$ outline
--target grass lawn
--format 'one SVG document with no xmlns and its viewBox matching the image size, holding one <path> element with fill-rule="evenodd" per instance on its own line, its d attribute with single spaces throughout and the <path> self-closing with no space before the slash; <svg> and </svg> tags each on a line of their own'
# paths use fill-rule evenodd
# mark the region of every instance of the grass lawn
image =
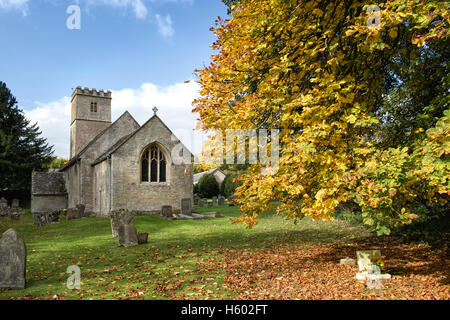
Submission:
<svg viewBox="0 0 450 320">
<path fill-rule="evenodd" d="M 149 232 L 148 244 L 127 248 L 117 247 L 117 239 L 112 238 L 109 220 L 98 218 L 86 218 L 68 221 L 63 218 L 60 224 L 38 227 L 33 225 L 31 214 L 23 215 L 20 221 L 14 223 L 8 218 L 0 218 L 0 234 L 12 227 L 23 237 L 27 246 L 27 290 L 0 289 L 0 299 L 234 299 L 262 299 L 387 298 L 398 293 L 394 298 L 426 298 L 449 299 L 447 277 L 442 273 L 442 252 L 431 251 L 427 246 L 408 246 L 396 252 L 388 242 L 374 242 L 366 230 L 340 221 L 328 222 L 316 222 L 306 218 L 296 225 L 269 213 L 262 216 L 257 226 L 250 231 L 241 225 L 232 225 L 229 219 L 238 216 L 237 207 L 215 207 L 196 208 L 197 212 L 219 211 L 224 217 L 217 219 L 169 221 L 155 216 L 137 217 L 132 221 L 139 232 Z M 369 292 L 364 285 L 353 279 L 356 269 L 339 265 L 339 259 L 348 256 L 354 257 L 356 249 L 381 248 L 383 255 L 388 252 L 387 263 L 391 262 L 391 271 L 396 275 L 387 288 L 379 292 Z M 419 266 L 414 269 L 414 264 L 429 259 L 433 260 L 424 275 L 432 287 L 427 294 L 417 297 L 421 290 L 403 290 L 407 280 L 414 286 L 422 274 L 407 270 L 425 270 Z M 65 284 L 69 276 L 65 271 L 69 265 L 78 265 L 81 269 L 81 290 L 68 290 Z M 342 279 L 331 278 L 338 271 Z M 409 260 L 412 251 L 417 259 Z M 441 266 L 439 270 L 435 270 L 434 264 Z M 413 277 L 405 280 L 409 274 Z"/>
</svg>

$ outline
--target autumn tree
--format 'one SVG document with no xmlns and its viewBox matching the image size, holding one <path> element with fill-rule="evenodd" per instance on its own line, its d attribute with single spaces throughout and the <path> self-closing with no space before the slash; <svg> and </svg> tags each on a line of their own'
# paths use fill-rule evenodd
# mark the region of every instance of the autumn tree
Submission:
<svg viewBox="0 0 450 320">
<path fill-rule="evenodd" d="M 366 224 L 373 226 L 379 234 L 389 233 L 391 228 L 411 222 L 415 218 L 414 203 L 419 196 L 431 203 L 446 204 L 449 196 L 449 112 L 448 101 L 449 84 L 447 60 L 443 61 L 448 40 L 448 9 L 442 1 L 380 1 L 375 8 L 371 1 L 329 0 L 298 1 L 280 0 L 230 1 L 231 20 L 218 20 L 214 29 L 217 36 L 213 48 L 219 51 L 209 66 L 200 71 L 201 97 L 194 102 L 194 112 L 199 112 L 202 130 L 249 129 L 280 129 L 280 166 L 274 175 L 261 175 L 261 165 L 252 165 L 241 178 L 242 184 L 237 191 L 242 215 L 238 220 L 250 227 L 254 225 L 259 214 L 271 208 L 276 200 L 278 213 L 290 219 L 300 219 L 306 216 L 324 220 L 331 219 L 339 203 L 353 201 L 360 206 Z M 389 132 L 399 119 L 403 121 L 395 133 Z M 406 117 L 400 108 L 409 108 Z"/>
</svg>

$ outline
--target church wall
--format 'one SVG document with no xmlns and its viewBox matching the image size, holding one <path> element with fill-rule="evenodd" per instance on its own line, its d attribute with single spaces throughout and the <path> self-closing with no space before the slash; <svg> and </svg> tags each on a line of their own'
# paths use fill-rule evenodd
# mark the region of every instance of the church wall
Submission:
<svg viewBox="0 0 450 320">
<path fill-rule="evenodd" d="M 139 128 L 139 124 L 127 113 L 122 116 L 113 124 L 82 154 L 82 180 L 81 178 L 82 197 L 81 201 L 86 207 L 85 211 L 90 213 L 94 211 L 94 167 L 92 167 L 92 163 L 122 137 L 129 134 Z"/>
<path fill-rule="evenodd" d="M 171 163 L 170 156 L 172 149 L 180 143 L 171 140 L 171 133 L 158 118 L 154 118 L 142 128 L 112 155 L 112 179 L 113 183 L 112 198 L 113 210 L 126 209 L 134 211 L 138 211 L 145 214 L 158 213 L 163 205 L 171 205 L 174 210 L 181 210 L 181 199 L 186 198 L 191 198 L 191 206 L 193 202 L 193 175 L 192 164 L 184 165 L 177 165 Z M 167 175 L 167 182 L 163 183 L 157 183 L 141 182 L 140 171 L 140 157 L 143 150 L 149 145 L 156 141 L 166 148 L 166 156 L 169 160 Z M 184 173 L 187 168 L 188 172 Z"/>
<path fill-rule="evenodd" d="M 75 208 L 76 205 L 79 204 L 79 198 L 78 200 L 79 195 L 78 180 L 79 182 L 78 175 L 78 164 L 75 164 L 69 168 L 65 171 L 66 177 L 66 187 L 68 194 L 68 199 L 67 204 L 68 208 Z"/>
<path fill-rule="evenodd" d="M 109 212 L 109 198 L 110 194 L 109 185 L 109 170 L 108 161 L 106 160 L 94 166 L 94 180 L 93 191 L 94 195 L 93 208 L 94 213 L 99 217 L 107 217 Z"/>
</svg>

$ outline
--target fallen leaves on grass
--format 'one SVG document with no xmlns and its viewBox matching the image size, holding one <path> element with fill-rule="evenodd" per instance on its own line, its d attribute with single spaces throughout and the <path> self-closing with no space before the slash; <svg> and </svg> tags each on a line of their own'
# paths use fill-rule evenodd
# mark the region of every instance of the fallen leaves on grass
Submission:
<svg viewBox="0 0 450 320">
<path fill-rule="evenodd" d="M 390 240 L 373 239 L 361 242 L 348 244 L 343 243 L 325 244 L 309 243 L 298 246 L 286 245 L 272 245 L 262 249 L 224 249 L 226 260 L 213 258 L 198 262 L 202 267 L 210 270 L 219 269 L 227 272 L 223 286 L 237 294 L 236 299 L 306 299 L 310 300 L 323 299 L 337 300 L 342 299 L 425 299 L 430 300 L 439 299 L 446 300 L 450 299 L 450 285 L 449 281 L 450 269 L 446 250 L 434 251 L 428 246 L 395 243 Z M 356 256 L 356 250 L 380 249 L 384 259 L 386 272 L 392 275 L 392 280 L 383 280 L 383 288 L 376 290 L 367 289 L 365 283 L 356 280 L 355 275 L 358 271 L 358 267 L 343 266 L 338 263 L 341 258 Z"/>
</svg>

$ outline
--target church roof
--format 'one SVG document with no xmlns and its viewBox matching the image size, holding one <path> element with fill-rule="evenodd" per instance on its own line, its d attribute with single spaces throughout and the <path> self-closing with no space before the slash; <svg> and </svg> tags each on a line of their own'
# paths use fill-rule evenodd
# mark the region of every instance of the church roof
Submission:
<svg viewBox="0 0 450 320">
<path fill-rule="evenodd" d="M 77 162 L 82 154 L 96 141 L 112 127 L 123 117 L 126 115 L 130 116 L 133 120 L 137 123 L 137 122 L 128 111 L 125 111 L 119 118 L 110 125 L 103 130 L 95 137 L 79 152 L 73 157 L 70 160 L 64 167 L 60 169 L 61 172 L 64 171 L 70 167 Z"/>
<path fill-rule="evenodd" d="M 126 141 L 128 140 L 131 135 L 133 135 L 134 132 L 130 134 L 125 136 L 120 139 L 113 145 L 95 160 L 92 164 L 92 166 L 94 166 L 99 163 L 105 160 L 117 149 Z"/>
<path fill-rule="evenodd" d="M 167 129 L 169 132 L 173 134 L 172 132 L 162 120 L 155 114 L 155 115 L 151 117 L 148 121 L 133 132 L 130 134 L 122 138 L 116 143 L 108 150 L 95 160 L 92 164 L 92 166 L 94 166 L 99 163 L 105 160 L 116 151 L 124 144 L 130 139 L 138 132 L 154 119 L 158 119 Z M 193 156 L 191 152 L 183 145 L 184 148 Z"/>
<path fill-rule="evenodd" d="M 64 174 L 60 172 L 32 172 L 32 195 L 63 195 L 67 193 L 65 185 Z"/>
<path fill-rule="evenodd" d="M 219 171 L 226 176 L 226 174 L 219 168 L 215 168 L 208 171 L 206 171 L 199 173 L 193 175 L 193 183 L 194 185 L 197 184 L 201 177 L 206 174 L 212 174 L 216 172 L 217 171 Z"/>
</svg>

